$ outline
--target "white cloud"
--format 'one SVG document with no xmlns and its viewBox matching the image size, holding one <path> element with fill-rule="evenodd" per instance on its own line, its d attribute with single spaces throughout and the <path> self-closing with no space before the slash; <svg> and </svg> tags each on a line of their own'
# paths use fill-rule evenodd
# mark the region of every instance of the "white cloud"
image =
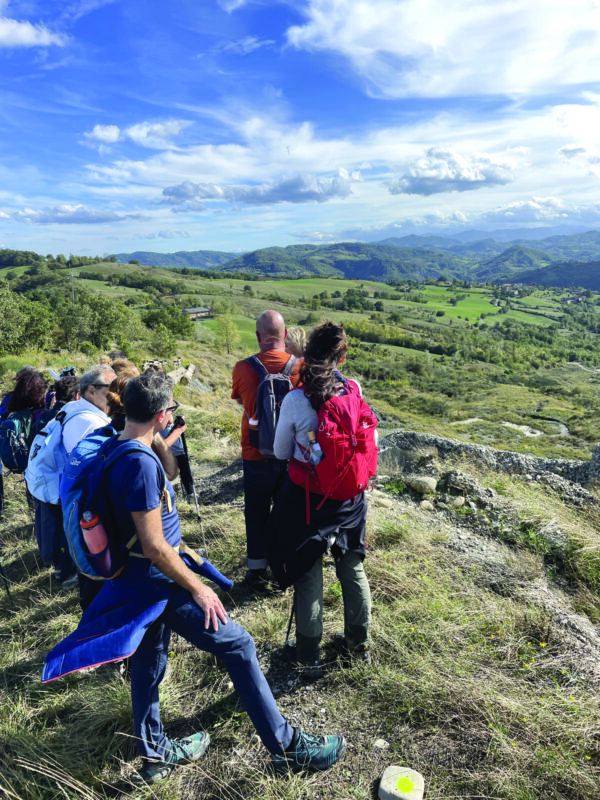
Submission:
<svg viewBox="0 0 600 800">
<path fill-rule="evenodd" d="M 96 124 L 91 132 L 85 132 L 84 136 L 89 139 L 105 144 L 111 144 L 117 142 L 121 136 L 119 127 L 115 125 L 104 125 Z"/>
<path fill-rule="evenodd" d="M 346 240 L 377 241 L 387 238 L 423 233 L 432 228 L 438 230 L 463 228 L 476 223 L 466 214 L 458 210 L 441 210 L 436 212 L 413 215 L 408 219 L 393 221 L 383 225 L 379 224 L 367 226 L 356 225 L 337 232 L 336 241 Z"/>
<path fill-rule="evenodd" d="M 220 52 L 231 53 L 241 55 L 246 55 L 264 47 L 268 47 L 276 44 L 275 40 L 261 40 L 253 36 L 247 36 L 240 40 L 232 41 L 225 41 L 221 43 L 215 48 L 215 52 Z"/>
<path fill-rule="evenodd" d="M 34 47 L 65 46 L 68 41 L 68 36 L 52 32 L 42 25 L 35 25 L 27 21 L 23 21 L 2 17 L 0 21 L 0 48 L 10 49 Z"/>
<path fill-rule="evenodd" d="M 65 6 L 62 12 L 62 17 L 69 20 L 70 22 L 74 22 L 87 15 L 105 6 L 116 2 L 119 0 L 78 0 Z"/>
<path fill-rule="evenodd" d="M 456 191 L 461 192 L 482 188 L 492 185 L 500 185 L 512 182 L 514 165 L 512 161 L 481 154 L 466 157 L 450 149 L 436 147 L 430 149 L 405 173 L 387 185 L 391 194 L 412 194 L 428 196 L 436 193 Z"/>
<path fill-rule="evenodd" d="M 110 210 L 93 208 L 78 204 L 65 204 L 39 209 L 32 209 L 28 208 L 8 213 L 10 219 L 31 224 L 93 224 L 112 223 L 130 219 L 142 219 L 142 215 L 134 214 L 120 214 Z"/>
<path fill-rule="evenodd" d="M 192 124 L 190 121 L 172 119 L 157 123 L 145 122 L 139 123 L 124 130 L 124 135 L 141 146 L 157 149 L 162 149 L 170 146 L 169 140 L 178 135 L 187 127 Z"/>
<path fill-rule="evenodd" d="M 224 9 L 228 14 L 235 10 L 242 7 L 247 4 L 250 0 L 217 0 L 219 6 Z"/>
<path fill-rule="evenodd" d="M 91 132 L 85 132 L 84 136 L 88 141 L 97 142 L 101 145 L 113 144 L 121 140 L 128 139 L 141 146 L 153 149 L 167 149 L 172 146 L 169 140 L 178 135 L 193 122 L 182 120 L 167 120 L 162 122 L 141 122 L 122 130 L 117 125 L 95 125 Z"/>
<path fill-rule="evenodd" d="M 507 222 L 516 224 L 546 221 L 554 221 L 569 218 L 569 213 L 561 200 L 555 197 L 533 197 L 529 200 L 515 201 L 480 215 L 479 220 L 496 223 Z"/>
<path fill-rule="evenodd" d="M 191 234 L 186 231 L 164 230 L 156 232 L 141 236 L 140 238 L 150 240 L 160 239 L 167 240 L 183 238 L 189 238 Z"/>
<path fill-rule="evenodd" d="M 600 151 L 596 148 L 589 148 L 583 145 L 567 145 L 559 148 L 559 154 L 566 160 L 579 165 L 591 175 L 600 178 Z"/>
<path fill-rule="evenodd" d="M 560 86 L 594 83 L 600 79 L 600 7 L 595 0 L 536 0 L 518 4 L 511 0 L 453 0 L 355 0 L 305 0 L 302 10 L 307 18 L 305 23 L 288 28 L 287 39 L 293 46 L 311 51 L 322 50 L 336 52 L 348 59 L 357 73 L 367 81 L 373 93 L 389 97 L 418 96 L 435 97 L 482 94 L 517 94 L 551 91 Z"/>
<path fill-rule="evenodd" d="M 549 225 L 561 224 L 585 226 L 597 226 L 600 222 L 600 204 L 579 205 L 575 204 L 568 204 L 556 197 L 533 197 L 528 200 L 516 201 L 478 215 L 476 222 L 487 225 L 503 224 L 510 227 L 523 225 L 545 223 Z"/>
<path fill-rule="evenodd" d="M 297 175 L 290 177 L 285 177 L 274 183 L 255 186 L 223 186 L 215 184 L 197 184 L 187 181 L 175 186 L 166 187 L 163 191 L 165 202 L 176 205 L 184 205 L 189 209 L 191 203 L 207 200 L 224 201 L 249 205 L 268 205 L 280 203 L 308 203 L 313 202 L 322 203 L 334 198 L 343 198 L 351 194 L 350 180 L 345 177 L 328 178 L 311 175 Z"/>
</svg>

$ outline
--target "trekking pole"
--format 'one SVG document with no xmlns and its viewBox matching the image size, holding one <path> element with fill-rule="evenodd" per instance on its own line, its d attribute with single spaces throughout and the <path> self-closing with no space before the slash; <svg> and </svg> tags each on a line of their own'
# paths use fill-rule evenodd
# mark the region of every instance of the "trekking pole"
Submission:
<svg viewBox="0 0 600 800">
<path fill-rule="evenodd" d="M 293 620 L 295 612 L 295 591 L 292 601 L 292 605 L 291 612 L 288 624 L 284 646 L 284 648 L 286 647 L 288 642 L 291 630 Z"/>
<path fill-rule="evenodd" d="M 188 466 L 191 479 L 191 486 L 196 510 L 197 518 L 199 523 L 205 555 L 208 556 L 208 552 L 199 505 L 196 489 L 191 469 L 187 444 L 185 433 L 182 433 L 180 438 L 183 446 L 185 456 Z"/>
</svg>

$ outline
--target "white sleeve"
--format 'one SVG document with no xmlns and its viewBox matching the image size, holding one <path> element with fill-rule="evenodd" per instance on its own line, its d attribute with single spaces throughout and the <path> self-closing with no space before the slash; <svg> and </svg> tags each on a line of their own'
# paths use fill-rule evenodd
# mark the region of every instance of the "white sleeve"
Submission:
<svg viewBox="0 0 600 800">
<path fill-rule="evenodd" d="M 295 428 L 294 415 L 293 411 L 295 404 L 292 398 L 296 391 L 292 391 L 286 395 L 282 403 L 274 441 L 274 451 L 276 458 L 283 460 L 291 458 L 294 452 L 295 443 L 294 439 L 295 435 Z"/>
</svg>

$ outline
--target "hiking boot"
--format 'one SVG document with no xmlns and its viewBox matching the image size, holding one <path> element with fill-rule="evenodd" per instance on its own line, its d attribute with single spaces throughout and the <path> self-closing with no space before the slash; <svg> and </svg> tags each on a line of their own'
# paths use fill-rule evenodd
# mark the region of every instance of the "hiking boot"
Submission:
<svg viewBox="0 0 600 800">
<path fill-rule="evenodd" d="M 256 594 L 265 595 L 272 594 L 278 590 L 277 584 L 273 583 L 269 577 L 266 567 L 261 569 L 250 569 L 248 570 L 244 579 L 244 585 Z"/>
<path fill-rule="evenodd" d="M 171 749 L 167 751 L 163 760 L 157 759 L 142 758 L 143 766 L 138 772 L 142 781 L 147 784 L 157 783 L 167 778 L 172 770 L 181 765 L 192 763 L 199 760 L 206 752 L 210 743 L 209 733 L 199 732 L 180 740 L 174 739 L 170 741 Z"/>
<path fill-rule="evenodd" d="M 301 676 L 307 680 L 316 680 L 323 677 L 324 670 L 318 658 L 311 660 L 298 660 L 297 651 L 295 640 L 291 640 L 284 645 L 283 653 L 287 661 L 294 666 Z"/>
<path fill-rule="evenodd" d="M 347 744 L 343 736 L 332 735 L 316 736 L 305 733 L 302 729 L 296 728 L 291 742 L 283 755 L 272 755 L 275 767 L 279 770 L 289 770 L 293 772 L 298 772 L 304 769 L 311 770 L 323 770 L 327 769 L 340 759 L 346 749 Z"/>
<path fill-rule="evenodd" d="M 352 650 L 349 649 L 343 633 L 336 633 L 333 642 L 333 647 L 344 665 L 349 666 L 354 662 L 358 662 L 363 663 L 368 666 L 372 666 L 372 662 L 369 644 L 364 644 Z"/>
<path fill-rule="evenodd" d="M 71 590 L 78 587 L 79 583 L 77 573 L 74 573 L 69 576 L 63 580 L 60 580 L 61 588 L 65 590 Z"/>
</svg>

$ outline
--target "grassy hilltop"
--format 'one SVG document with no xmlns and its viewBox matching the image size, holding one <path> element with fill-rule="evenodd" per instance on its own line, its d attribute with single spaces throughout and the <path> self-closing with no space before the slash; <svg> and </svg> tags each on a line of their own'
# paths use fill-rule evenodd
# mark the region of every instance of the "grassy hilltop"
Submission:
<svg viewBox="0 0 600 800">
<path fill-rule="evenodd" d="M 381 476 L 369 502 L 367 571 L 373 594 L 373 669 L 340 667 L 329 644 L 342 623 L 341 593 L 331 563 L 325 573 L 325 678 L 310 685 L 292 675 L 281 657 L 292 593 L 256 601 L 239 587 L 225 598 L 230 614 L 254 634 L 262 666 L 286 715 L 309 731 L 345 733 L 350 744 L 346 758 L 326 775 L 275 777 L 221 666 L 176 637 L 172 641 L 172 675 L 160 690 L 166 730 L 178 737 L 205 726 L 213 742 L 206 759 L 179 772 L 153 790 L 133 786 L 135 759 L 128 684 L 115 667 L 104 667 L 42 686 L 39 680 L 44 654 L 78 623 L 76 595 L 63 593 L 39 560 L 22 484 L 13 476 L 6 479 L 7 508 L 0 526 L 0 556 L 11 585 L 14 609 L 0 586 L 0 738 L 3 752 L 0 793 L 16 800 L 67 798 L 261 798 L 265 800 L 374 798 L 380 773 L 391 763 L 412 766 L 426 777 L 426 798 L 501 798 L 505 800 L 597 800 L 599 777 L 600 668 L 598 527 L 600 507 L 595 493 L 546 475 L 517 476 L 491 472 L 468 460 L 453 463 L 416 451 L 402 473 Z M 105 262 L 65 270 L 63 287 L 69 299 L 73 282 L 76 301 L 100 313 L 104 296 L 127 310 L 128 354 L 140 362 L 159 346 L 195 365 L 195 381 L 174 391 L 190 424 L 188 436 L 210 559 L 235 581 L 244 575 L 243 502 L 238 458 L 240 409 L 228 399 L 232 364 L 254 348 L 254 319 L 266 306 L 280 309 L 289 324 L 310 324 L 327 317 L 344 321 L 352 342 L 345 373 L 358 377 L 385 430 L 408 428 L 538 455 L 589 460 L 598 438 L 598 299 L 597 294 L 443 282 L 390 284 L 332 278 L 272 281 L 156 269 Z M 92 364 L 105 349 L 83 338 L 85 352 L 65 349 L 57 322 L 52 346 L 0 355 L 0 377 L 6 386 L 17 367 L 30 362 L 41 368 Z M 151 316 L 163 307 L 211 305 L 216 313 L 183 338 L 169 329 L 170 316 Z M 26 299 L 21 312 L 41 303 L 27 266 L 14 267 L 6 283 Z M 193 506 L 180 503 L 184 537 L 195 547 L 204 544 Z M 409 484 L 412 473 L 436 475 L 438 490 L 426 502 Z M 159 323 L 167 330 L 173 350 L 156 334 Z"/>
</svg>

